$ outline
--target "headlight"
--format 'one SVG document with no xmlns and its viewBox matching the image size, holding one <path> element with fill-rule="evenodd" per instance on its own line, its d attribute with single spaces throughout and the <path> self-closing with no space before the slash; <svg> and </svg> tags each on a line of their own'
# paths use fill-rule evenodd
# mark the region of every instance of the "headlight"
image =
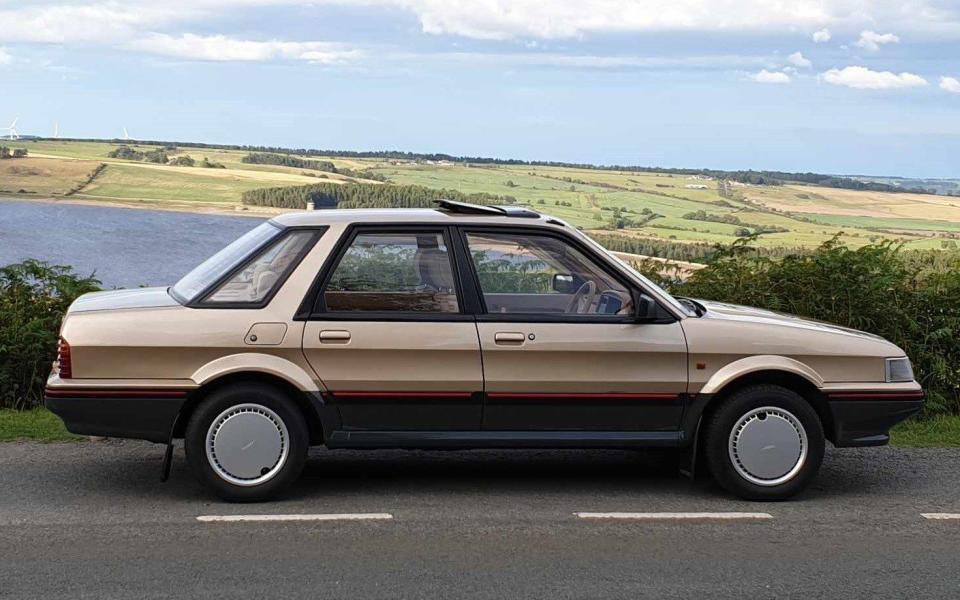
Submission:
<svg viewBox="0 0 960 600">
<path fill-rule="evenodd" d="M 901 358 L 887 358 L 885 362 L 885 376 L 886 382 L 909 382 L 914 380 L 914 376 L 911 364 L 908 358 L 905 357 Z"/>
</svg>

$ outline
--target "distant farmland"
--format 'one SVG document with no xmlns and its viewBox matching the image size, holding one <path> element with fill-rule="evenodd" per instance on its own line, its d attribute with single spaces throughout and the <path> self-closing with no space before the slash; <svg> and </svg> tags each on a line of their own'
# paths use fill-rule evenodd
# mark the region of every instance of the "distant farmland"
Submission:
<svg viewBox="0 0 960 600">
<path fill-rule="evenodd" d="M 51 140 L 22 140 L 7 144 L 28 149 L 29 158 L 0 161 L 0 196 L 28 198 L 70 198 L 74 200 L 156 206 L 188 210 L 234 210 L 241 207 L 241 196 L 250 190 L 321 183 L 383 185 L 409 185 L 507 197 L 513 202 L 560 217 L 578 227 L 594 233 L 642 242 L 648 246 L 693 248 L 698 243 L 730 243 L 745 235 L 758 234 L 756 245 L 768 249 L 813 247 L 842 232 L 851 246 L 884 240 L 901 240 L 910 248 L 955 247 L 960 236 L 960 197 L 840 189 L 803 184 L 755 185 L 700 175 L 572 167 L 327 156 L 289 156 L 303 160 L 277 160 L 278 165 L 244 161 L 247 150 L 164 146 L 128 142 L 133 156 L 162 152 L 165 164 L 111 157 L 121 142 L 82 142 Z M 89 181 L 90 175 L 98 165 L 106 165 Z M 322 160 L 324 171 L 312 169 Z M 174 161 L 195 166 L 173 166 Z"/>
</svg>

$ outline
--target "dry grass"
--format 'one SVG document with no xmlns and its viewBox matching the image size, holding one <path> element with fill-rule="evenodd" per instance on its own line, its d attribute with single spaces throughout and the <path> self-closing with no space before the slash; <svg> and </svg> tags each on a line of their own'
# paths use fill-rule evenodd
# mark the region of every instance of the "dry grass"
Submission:
<svg viewBox="0 0 960 600">
<path fill-rule="evenodd" d="M 741 188 L 747 198 L 762 203 L 768 207 L 799 213 L 886 218 L 903 218 L 960 221 L 960 198 L 919 194 L 877 192 L 805 186 L 779 186 L 775 187 L 755 187 Z"/>
<path fill-rule="evenodd" d="M 87 161 L 63 159 L 27 157 L 0 161 L 0 192 L 16 194 L 25 192 L 45 196 L 60 196 L 86 179 L 99 163 L 95 161 Z"/>
</svg>

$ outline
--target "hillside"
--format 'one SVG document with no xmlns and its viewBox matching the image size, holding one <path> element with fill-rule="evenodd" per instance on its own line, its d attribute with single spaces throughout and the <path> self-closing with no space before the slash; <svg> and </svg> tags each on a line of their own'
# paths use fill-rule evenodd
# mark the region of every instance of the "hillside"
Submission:
<svg viewBox="0 0 960 600">
<path fill-rule="evenodd" d="M 411 185 L 498 196 L 558 216 L 585 230 L 661 244 L 729 243 L 745 235 L 760 234 L 756 244 L 769 249 L 813 247 L 842 231 L 852 246 L 887 239 L 904 241 L 909 248 L 953 247 L 960 236 L 960 197 L 854 190 L 798 184 L 757 185 L 697 174 L 526 164 L 473 163 L 456 161 L 284 154 L 283 160 L 260 156 L 250 159 L 248 150 L 205 147 L 170 147 L 129 142 L 127 152 L 116 153 L 121 143 L 48 140 L 20 140 L 10 145 L 28 149 L 28 158 L 0 160 L 0 196 L 54 198 L 170 207 L 191 210 L 234 210 L 240 206 L 242 193 L 255 189 L 324 183 L 383 185 Z M 160 154 L 163 163 L 147 161 L 144 156 Z"/>
</svg>

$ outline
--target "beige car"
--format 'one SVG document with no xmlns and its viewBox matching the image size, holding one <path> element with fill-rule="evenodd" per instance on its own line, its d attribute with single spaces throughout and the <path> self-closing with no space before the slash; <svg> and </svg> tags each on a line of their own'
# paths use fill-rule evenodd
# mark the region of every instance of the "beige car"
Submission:
<svg viewBox="0 0 960 600">
<path fill-rule="evenodd" d="M 923 393 L 902 350 L 878 336 L 753 308 L 672 297 L 565 222 L 518 207 L 483 207 L 442 201 L 436 210 L 323 210 L 283 215 L 258 226 L 169 287 L 98 292 L 78 298 L 63 321 L 60 355 L 47 384 L 46 403 L 74 433 L 143 439 L 167 444 L 166 471 L 174 438 L 184 438 L 187 459 L 202 480 L 225 499 L 265 500 L 298 477 L 312 444 L 336 448 L 675 448 L 685 453 L 685 471 L 702 462 L 725 489 L 746 499 L 783 499 L 803 489 L 817 475 L 827 439 L 837 447 L 885 445 L 889 427 L 921 409 Z"/>
</svg>

